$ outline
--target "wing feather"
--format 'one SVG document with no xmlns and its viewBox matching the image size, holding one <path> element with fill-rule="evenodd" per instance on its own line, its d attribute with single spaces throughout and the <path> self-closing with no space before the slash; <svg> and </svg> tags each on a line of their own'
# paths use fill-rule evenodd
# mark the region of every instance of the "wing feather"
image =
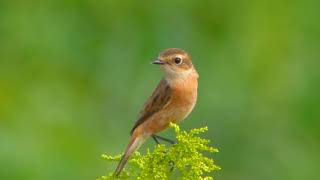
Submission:
<svg viewBox="0 0 320 180">
<path fill-rule="evenodd" d="M 160 81 L 157 87 L 153 93 L 148 99 L 144 106 L 143 110 L 140 112 L 139 117 L 131 131 L 131 135 L 135 129 L 140 125 L 146 121 L 157 112 L 164 108 L 170 101 L 171 93 L 172 92 L 170 87 L 168 83 L 164 79 Z"/>
</svg>

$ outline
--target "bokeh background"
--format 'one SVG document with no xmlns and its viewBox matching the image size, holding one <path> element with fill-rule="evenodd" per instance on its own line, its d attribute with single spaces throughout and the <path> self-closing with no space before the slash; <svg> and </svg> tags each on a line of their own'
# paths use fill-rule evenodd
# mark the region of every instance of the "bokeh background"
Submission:
<svg viewBox="0 0 320 180">
<path fill-rule="evenodd" d="M 0 180 L 19 180 L 94 179 L 114 169 L 115 165 L 104 161 L 100 158 L 101 153 L 117 154 L 123 151 L 129 138 L 129 132 L 141 107 L 160 79 L 161 73 L 158 67 L 150 65 L 150 61 L 162 50 L 169 47 L 180 47 L 191 53 L 200 76 L 199 100 L 194 112 L 181 126 L 186 129 L 205 126 L 209 126 L 209 132 L 204 135 L 213 141 L 213 145 L 221 150 L 213 156 L 223 169 L 215 174 L 216 179 L 261 180 L 279 179 L 285 180 L 315 179 L 319 177 L 320 157 L 320 122 L 320 18 L 319 13 L 320 1 L 314 0 L 289 1 L 285 0 L 255 1 L 206 0 L 116 1 L 53 0 L 37 1 L 1 0 L 0 5 Z M 150 139 L 141 149 L 152 147 L 153 143 Z M 173 135 L 165 131 L 164 135 L 169 137 Z"/>
</svg>

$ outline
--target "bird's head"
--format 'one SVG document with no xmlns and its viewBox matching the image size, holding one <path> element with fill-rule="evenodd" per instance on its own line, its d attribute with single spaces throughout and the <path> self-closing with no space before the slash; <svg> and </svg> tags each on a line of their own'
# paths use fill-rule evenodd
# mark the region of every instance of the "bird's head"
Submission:
<svg viewBox="0 0 320 180">
<path fill-rule="evenodd" d="M 159 57 L 152 63 L 155 64 L 160 65 L 165 74 L 165 76 L 171 79 L 174 78 L 185 77 L 191 73 L 192 73 L 194 68 L 192 62 L 191 57 L 186 51 L 176 48 L 169 48 L 160 53 Z"/>
</svg>

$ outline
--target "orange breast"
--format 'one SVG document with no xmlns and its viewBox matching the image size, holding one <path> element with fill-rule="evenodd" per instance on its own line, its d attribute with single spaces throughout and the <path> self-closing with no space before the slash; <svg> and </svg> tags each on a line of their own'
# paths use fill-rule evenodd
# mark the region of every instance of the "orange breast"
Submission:
<svg viewBox="0 0 320 180">
<path fill-rule="evenodd" d="M 166 107 L 155 114 L 143 125 L 145 130 L 150 134 L 154 134 L 164 130 L 169 126 L 170 122 L 178 123 L 186 118 L 190 114 L 194 107 L 196 103 L 197 97 L 197 88 L 198 84 L 196 78 L 191 78 L 179 83 L 172 87 L 172 92 L 171 96 L 170 101 Z"/>
</svg>

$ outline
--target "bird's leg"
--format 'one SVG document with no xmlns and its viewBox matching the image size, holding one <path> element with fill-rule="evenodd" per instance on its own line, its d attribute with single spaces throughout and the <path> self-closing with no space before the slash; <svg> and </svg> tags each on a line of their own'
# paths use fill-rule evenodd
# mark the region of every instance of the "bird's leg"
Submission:
<svg viewBox="0 0 320 180">
<path fill-rule="evenodd" d="M 160 144 L 157 138 L 156 138 L 153 134 L 152 137 L 156 143 L 156 144 Z"/>
<path fill-rule="evenodd" d="M 167 142 L 171 144 L 176 144 L 176 142 L 167 138 L 162 137 L 157 135 L 152 135 L 153 139 L 155 140 L 158 145 L 159 143 L 158 139 L 159 141 L 159 139 Z"/>
</svg>

